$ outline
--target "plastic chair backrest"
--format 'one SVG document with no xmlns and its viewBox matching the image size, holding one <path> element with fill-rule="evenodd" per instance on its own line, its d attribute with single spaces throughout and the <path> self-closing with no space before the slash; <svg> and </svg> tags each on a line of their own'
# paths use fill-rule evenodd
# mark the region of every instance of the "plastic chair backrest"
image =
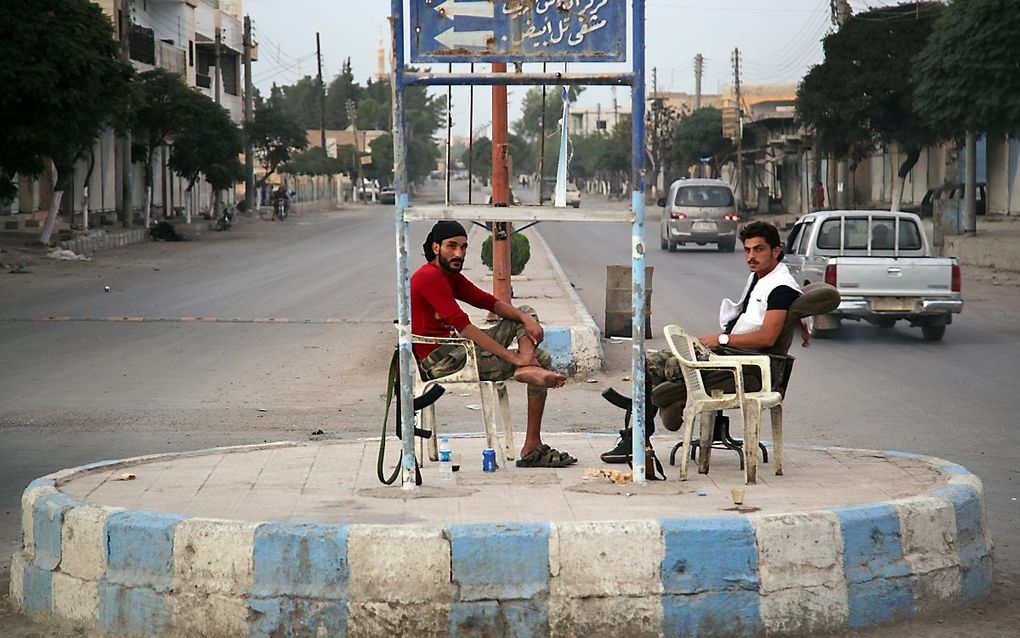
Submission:
<svg viewBox="0 0 1020 638">
<path fill-rule="evenodd" d="M 830 285 L 822 282 L 806 285 L 802 290 L 802 295 L 791 305 L 782 331 L 773 346 L 762 351 L 767 354 L 786 355 L 790 348 L 793 340 L 799 329 L 799 324 L 802 319 L 807 317 L 829 313 L 838 307 L 841 299 L 837 289 Z"/>
<path fill-rule="evenodd" d="M 695 344 L 695 339 L 679 326 L 675 325 L 665 326 L 664 333 L 672 353 L 681 361 L 681 369 L 689 396 L 696 394 L 705 394 L 699 370 L 683 363 L 691 364 L 697 361 L 698 350 Z"/>
</svg>

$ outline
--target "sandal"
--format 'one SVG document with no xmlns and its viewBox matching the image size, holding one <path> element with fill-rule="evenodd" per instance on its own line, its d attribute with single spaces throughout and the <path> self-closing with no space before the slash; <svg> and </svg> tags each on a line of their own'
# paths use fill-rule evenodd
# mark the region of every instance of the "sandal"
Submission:
<svg viewBox="0 0 1020 638">
<path fill-rule="evenodd" d="M 563 468 L 577 463 L 577 459 L 566 453 L 557 450 L 547 445 L 542 444 L 531 451 L 516 462 L 516 467 L 527 468 Z"/>
</svg>

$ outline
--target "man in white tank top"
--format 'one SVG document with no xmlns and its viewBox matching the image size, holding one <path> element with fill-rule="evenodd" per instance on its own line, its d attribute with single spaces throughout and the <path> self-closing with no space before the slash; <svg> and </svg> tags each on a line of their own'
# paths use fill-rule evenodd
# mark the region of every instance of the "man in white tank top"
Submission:
<svg viewBox="0 0 1020 638">
<path fill-rule="evenodd" d="M 757 220 L 741 228 L 740 234 L 750 275 L 742 293 L 736 302 L 726 298 L 722 301 L 719 317 L 720 333 L 703 335 L 698 339 L 708 347 L 714 349 L 723 346 L 744 350 L 764 350 L 775 344 L 783 329 L 789 307 L 800 295 L 800 288 L 782 261 L 783 253 L 779 232 L 773 224 Z M 679 363 L 668 350 L 648 355 L 646 362 L 646 438 L 654 433 L 654 417 L 662 405 L 653 404 L 652 391 L 662 383 L 669 382 L 668 403 L 687 400 Z M 625 463 L 630 461 L 631 445 L 630 429 L 621 430 L 621 438 L 614 449 L 602 454 L 601 459 L 607 463 Z M 702 376 L 708 390 L 718 387 L 732 393 L 733 375 L 728 372 L 707 371 Z M 761 390 L 760 369 L 752 368 L 745 371 L 745 388 L 749 391 Z M 682 419 L 663 419 L 663 424 L 669 431 L 680 430 Z"/>
</svg>

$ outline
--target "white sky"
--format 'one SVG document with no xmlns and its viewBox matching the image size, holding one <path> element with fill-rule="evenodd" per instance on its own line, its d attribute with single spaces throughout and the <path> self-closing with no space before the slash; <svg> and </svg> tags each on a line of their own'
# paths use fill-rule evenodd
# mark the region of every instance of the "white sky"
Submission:
<svg viewBox="0 0 1020 638">
<path fill-rule="evenodd" d="M 735 46 L 741 49 L 743 84 L 796 83 L 811 65 L 822 61 L 820 38 L 831 28 L 829 0 L 647 0 L 646 51 L 648 88 L 651 92 L 652 67 L 657 67 L 659 91 L 694 91 L 693 57 L 700 52 L 704 57 L 703 93 L 716 93 L 733 81 L 731 55 Z M 252 17 L 255 35 L 260 45 L 260 60 L 252 66 L 256 86 L 266 95 L 273 82 L 288 84 L 316 72 L 315 32 L 321 32 L 325 82 L 336 75 L 344 58 L 351 57 L 355 79 L 362 84 L 376 73 L 379 37 L 389 43 L 389 0 L 243 0 L 244 11 Z M 454 135 L 468 134 L 468 88 L 453 88 Z M 606 87 L 590 87 L 580 96 L 579 106 L 594 108 L 598 102 L 604 111 L 612 108 L 612 91 Z M 478 133 L 490 120 L 489 88 L 475 88 L 475 128 Z M 519 118 L 520 101 L 528 87 L 510 87 L 510 122 Z M 896 0 L 851 0 L 855 13 L 871 7 L 897 4 Z M 626 65 L 574 65 L 571 70 L 591 69 L 608 71 L 630 68 Z M 622 88 L 616 91 L 620 105 L 630 106 L 630 89 Z M 525 70 L 541 70 L 537 65 L 525 65 Z M 454 65 L 454 70 L 467 70 L 467 65 Z"/>
</svg>

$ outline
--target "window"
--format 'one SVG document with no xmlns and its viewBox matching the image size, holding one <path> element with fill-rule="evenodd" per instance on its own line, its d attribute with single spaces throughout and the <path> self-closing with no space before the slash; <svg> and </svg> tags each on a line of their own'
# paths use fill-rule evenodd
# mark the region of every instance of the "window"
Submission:
<svg viewBox="0 0 1020 638">
<path fill-rule="evenodd" d="M 916 223 L 911 220 L 901 219 L 899 233 L 899 250 L 918 250 L 922 248 L 920 233 Z"/>
<path fill-rule="evenodd" d="M 812 232 L 814 221 L 814 219 L 805 223 L 799 240 L 799 245 L 796 251 L 797 253 L 802 254 L 807 252 L 809 238 Z"/>
<path fill-rule="evenodd" d="M 833 250 L 838 250 L 840 247 L 840 218 L 831 218 L 823 222 L 821 226 L 817 243 L 818 249 Z"/>
<path fill-rule="evenodd" d="M 804 224 L 797 224 L 793 229 L 789 235 L 785 249 L 785 253 L 793 254 L 797 253 L 797 245 L 801 236 L 801 234 L 804 228 Z"/>
<path fill-rule="evenodd" d="M 734 207 L 733 194 L 727 186 L 687 186 L 678 189 L 674 205 L 681 206 L 704 207 Z"/>
<path fill-rule="evenodd" d="M 896 233 L 896 219 L 889 217 L 871 218 L 870 223 L 867 217 L 847 217 L 844 221 L 844 249 L 866 251 L 870 243 L 872 251 L 893 251 L 896 247 L 894 240 Z M 900 218 L 898 250 L 920 250 L 922 246 L 919 228 L 913 220 Z M 817 244 L 818 249 L 835 250 L 840 249 L 840 218 L 831 218 L 822 223 Z"/>
</svg>

